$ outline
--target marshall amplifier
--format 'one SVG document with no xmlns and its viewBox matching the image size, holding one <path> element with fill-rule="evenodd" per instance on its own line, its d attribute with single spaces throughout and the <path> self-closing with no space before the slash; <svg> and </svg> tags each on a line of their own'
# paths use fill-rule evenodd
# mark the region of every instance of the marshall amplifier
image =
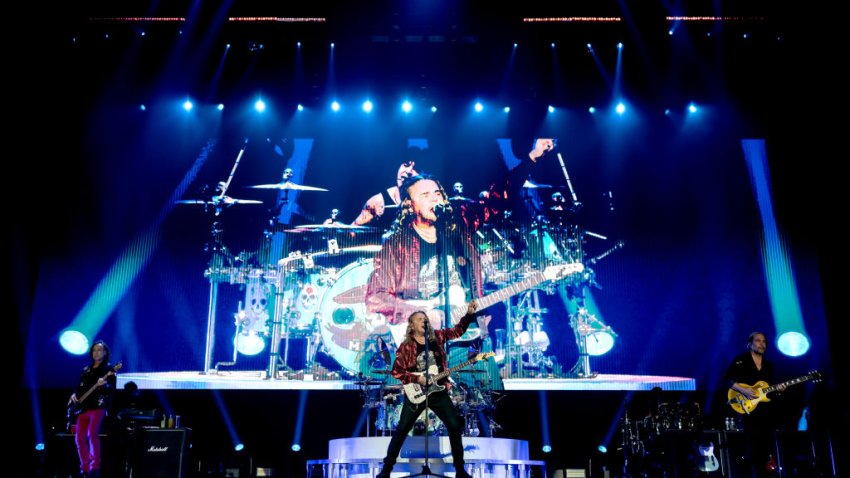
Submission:
<svg viewBox="0 0 850 478">
<path fill-rule="evenodd" d="M 171 429 L 143 428 L 136 431 L 132 440 L 133 444 L 131 450 L 129 465 L 131 473 L 130 478 L 186 478 L 188 470 L 188 453 L 191 430 L 186 428 Z"/>
</svg>

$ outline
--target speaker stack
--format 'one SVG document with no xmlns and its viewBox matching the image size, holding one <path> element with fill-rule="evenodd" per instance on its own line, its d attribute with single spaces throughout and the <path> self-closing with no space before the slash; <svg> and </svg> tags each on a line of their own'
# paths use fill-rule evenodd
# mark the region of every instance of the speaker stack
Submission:
<svg viewBox="0 0 850 478">
<path fill-rule="evenodd" d="M 135 431 L 132 441 L 131 451 L 129 459 L 129 478 L 186 478 L 188 471 L 188 450 L 191 430 L 186 428 L 167 429 L 151 428 L 142 428 Z"/>
</svg>

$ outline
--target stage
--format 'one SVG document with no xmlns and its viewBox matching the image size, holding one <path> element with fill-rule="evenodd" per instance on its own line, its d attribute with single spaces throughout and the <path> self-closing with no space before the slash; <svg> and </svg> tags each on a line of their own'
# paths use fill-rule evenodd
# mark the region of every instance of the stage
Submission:
<svg viewBox="0 0 850 478">
<path fill-rule="evenodd" d="M 275 379 L 267 379 L 265 371 L 223 371 L 206 374 L 196 371 L 179 371 L 175 372 L 140 373 L 123 373 L 118 376 L 118 384 L 120 388 L 129 381 L 135 382 L 141 389 L 210 389 L 233 390 L 239 389 L 260 390 L 357 390 L 361 387 L 354 380 L 320 380 L 279 378 Z M 696 379 L 683 377 L 644 375 L 600 374 L 592 378 L 538 378 L 508 379 L 502 380 L 506 390 L 547 390 L 570 391 L 626 391 L 651 390 L 657 387 L 665 391 L 696 391 Z"/>
</svg>

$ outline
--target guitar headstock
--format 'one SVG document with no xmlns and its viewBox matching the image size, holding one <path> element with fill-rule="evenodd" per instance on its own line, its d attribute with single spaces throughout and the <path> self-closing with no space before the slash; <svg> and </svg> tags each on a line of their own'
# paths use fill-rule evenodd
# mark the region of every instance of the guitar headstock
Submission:
<svg viewBox="0 0 850 478">
<path fill-rule="evenodd" d="M 109 373 L 114 374 L 123 367 L 123 362 L 119 362 L 114 366 L 112 367 Z"/>
<path fill-rule="evenodd" d="M 495 352 L 487 352 L 485 353 L 481 353 L 477 354 L 474 360 L 475 362 L 479 361 L 484 360 L 491 357 L 495 357 Z"/>
<path fill-rule="evenodd" d="M 822 381 L 822 375 L 819 371 L 815 370 L 816 371 L 810 371 L 808 375 L 810 380 L 814 383 L 817 383 Z"/>
<path fill-rule="evenodd" d="M 583 263 L 570 263 L 566 264 L 549 265 L 543 272 L 544 278 L 552 281 L 561 279 L 571 274 L 583 272 L 585 268 Z"/>
</svg>

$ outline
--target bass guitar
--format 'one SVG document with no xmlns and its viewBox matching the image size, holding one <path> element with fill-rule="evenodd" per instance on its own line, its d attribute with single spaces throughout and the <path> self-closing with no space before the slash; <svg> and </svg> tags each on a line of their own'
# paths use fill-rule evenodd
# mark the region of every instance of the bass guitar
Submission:
<svg viewBox="0 0 850 478">
<path fill-rule="evenodd" d="M 78 398 L 76 402 L 69 400 L 67 404 L 67 418 L 66 429 L 70 430 L 71 426 L 76 419 L 76 418 L 83 410 L 83 405 L 86 400 L 100 385 L 96 382 L 92 387 L 85 392 L 82 396 Z M 101 378 L 106 379 L 110 376 L 115 374 L 123 367 L 122 362 L 119 362 L 114 366 Z"/>
<path fill-rule="evenodd" d="M 751 399 L 732 388 L 727 391 L 728 403 L 734 411 L 740 414 L 748 414 L 752 412 L 761 401 L 765 402 L 770 401 L 767 395 L 779 389 L 809 381 L 818 382 L 822 380 L 821 373 L 817 371 L 813 371 L 808 374 L 771 386 L 764 381 L 760 381 L 753 385 L 737 384 L 751 389 L 759 395 Z"/>
<path fill-rule="evenodd" d="M 425 400 L 426 396 L 436 392 L 444 390 L 446 387 L 437 383 L 440 380 L 448 376 L 452 373 L 479 361 L 495 356 L 495 352 L 478 353 L 476 356 L 456 366 L 439 373 L 436 365 L 429 366 L 429 372 L 430 384 L 423 386 L 418 383 L 414 383 L 404 384 L 403 388 L 406 398 L 414 404 L 418 404 Z M 424 375 L 424 372 L 418 372 L 417 375 Z"/>
<path fill-rule="evenodd" d="M 556 281 L 572 274 L 583 272 L 585 268 L 582 263 L 567 263 L 563 264 L 551 265 L 542 270 L 531 274 L 523 280 L 509 286 L 476 299 L 478 306 L 476 310 L 480 311 L 520 293 L 537 286 L 545 281 Z M 449 291 L 452 324 L 457 324 L 467 311 L 467 304 L 465 300 L 465 293 L 461 287 L 452 286 Z M 405 338 L 407 327 L 407 322 L 387 325 L 397 345 L 401 344 Z M 422 301 L 406 301 L 423 309 L 426 313 L 430 310 L 439 310 L 440 306 L 438 302 L 428 300 Z M 460 341 L 475 339 L 480 332 L 476 329 L 470 329 L 461 337 L 455 340 Z"/>
</svg>

